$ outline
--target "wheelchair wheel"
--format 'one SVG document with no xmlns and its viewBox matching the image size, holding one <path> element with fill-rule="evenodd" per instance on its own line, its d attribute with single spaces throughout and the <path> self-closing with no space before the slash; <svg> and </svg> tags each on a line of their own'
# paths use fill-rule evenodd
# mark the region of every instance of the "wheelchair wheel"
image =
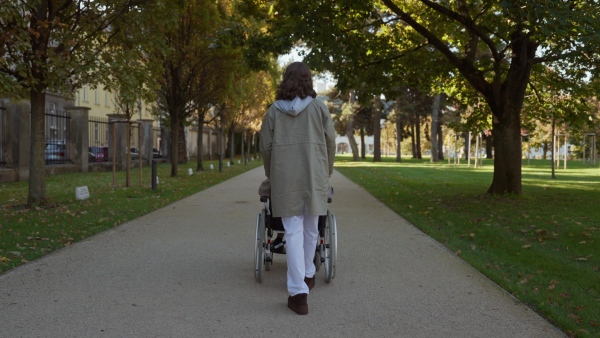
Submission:
<svg viewBox="0 0 600 338">
<path fill-rule="evenodd" d="M 333 277 L 333 270 L 334 266 L 333 261 L 334 258 L 332 252 L 333 247 L 332 244 L 331 215 L 329 211 L 327 211 L 327 219 L 325 228 L 324 241 L 324 245 L 322 246 L 324 249 L 324 265 L 325 279 L 327 283 L 330 283 Z"/>
<path fill-rule="evenodd" d="M 315 253 L 315 256 L 313 261 L 315 266 L 316 271 L 318 271 L 320 270 L 321 262 L 321 257 L 319 249 L 317 249 Z M 319 246 L 320 248 L 320 245 Z"/>
<path fill-rule="evenodd" d="M 337 263 L 337 250 L 338 246 L 337 235 L 337 225 L 335 215 L 331 214 L 330 215 L 330 230 L 329 228 L 330 233 L 331 243 L 330 248 L 332 257 L 332 266 L 331 271 L 332 275 L 331 279 L 335 278 L 336 267 Z"/>
<path fill-rule="evenodd" d="M 268 250 L 267 251 L 265 247 L 265 263 L 264 263 L 266 272 L 267 271 L 270 271 L 272 264 L 272 260 L 274 255 Z"/>
<path fill-rule="evenodd" d="M 256 234 L 255 247 L 255 277 L 258 282 L 262 282 L 263 277 L 264 273 L 265 253 L 265 225 L 266 213 L 264 209 L 263 209 L 257 218 Z"/>
</svg>

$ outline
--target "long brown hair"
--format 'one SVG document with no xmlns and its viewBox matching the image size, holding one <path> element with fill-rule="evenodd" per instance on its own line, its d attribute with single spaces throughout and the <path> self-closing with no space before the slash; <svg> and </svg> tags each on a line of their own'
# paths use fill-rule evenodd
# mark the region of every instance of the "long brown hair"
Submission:
<svg viewBox="0 0 600 338">
<path fill-rule="evenodd" d="M 302 62 L 292 62 L 286 69 L 283 76 L 283 79 L 279 85 L 276 96 L 276 100 L 292 100 L 297 96 L 304 100 L 308 95 L 316 99 L 316 93 L 313 88 L 312 77 L 310 70 L 307 65 Z"/>
</svg>

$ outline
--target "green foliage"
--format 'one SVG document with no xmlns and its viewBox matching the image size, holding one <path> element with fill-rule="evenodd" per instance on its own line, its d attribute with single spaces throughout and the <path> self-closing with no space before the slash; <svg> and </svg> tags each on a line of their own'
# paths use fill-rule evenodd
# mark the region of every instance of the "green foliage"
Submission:
<svg viewBox="0 0 600 338">
<path fill-rule="evenodd" d="M 113 59 L 105 52 L 115 36 L 121 34 L 119 22 L 127 22 L 151 0 L 110 0 L 103 3 L 80 1 L 59 2 L 54 0 L 27 0 L 25 1 L 3 1 L 0 13 L 0 23 L 3 29 L 0 38 L 0 73 L 2 77 L 0 84 L 0 91 L 12 97 L 27 97 L 30 88 L 38 86 L 66 94 L 72 93 L 84 84 L 96 84 L 110 66 Z"/>
</svg>

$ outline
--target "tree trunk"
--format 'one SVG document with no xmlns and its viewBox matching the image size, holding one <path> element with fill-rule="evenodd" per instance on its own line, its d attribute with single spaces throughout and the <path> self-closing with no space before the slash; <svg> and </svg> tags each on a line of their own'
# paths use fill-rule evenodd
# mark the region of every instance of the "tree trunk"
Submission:
<svg viewBox="0 0 600 338">
<path fill-rule="evenodd" d="M 233 123 L 232 123 L 230 127 L 230 147 L 229 151 L 230 159 L 230 164 L 233 165 L 234 163 L 235 148 L 234 139 L 235 131 Z"/>
<path fill-rule="evenodd" d="M 444 140 L 442 132 L 442 127 L 440 123 L 438 123 L 438 128 L 437 135 L 438 141 L 437 139 L 438 145 L 438 161 L 440 161 L 444 160 L 444 149 L 443 144 Z"/>
<path fill-rule="evenodd" d="M 372 109 L 373 109 L 373 125 L 374 147 L 374 151 L 373 162 L 381 162 L 381 121 L 381 109 L 374 103 L 380 100 L 376 97 L 374 97 Z"/>
<path fill-rule="evenodd" d="M 410 118 L 411 138 L 412 154 L 412 158 L 415 159 L 417 158 L 416 144 L 415 129 L 415 119 L 414 115 Z"/>
<path fill-rule="evenodd" d="M 179 153 L 178 158 L 179 164 L 186 164 L 188 160 L 187 151 L 187 143 L 185 135 L 185 127 L 183 123 L 183 121 L 180 121 L 178 126 L 179 132 L 179 136 L 178 149 Z"/>
<path fill-rule="evenodd" d="M 438 147 L 438 125 L 439 121 L 438 119 L 439 115 L 441 94 L 437 94 L 434 98 L 432 108 L 432 112 L 431 135 L 431 155 L 430 162 L 438 162 L 439 158 Z"/>
<path fill-rule="evenodd" d="M 485 137 L 486 141 L 486 158 L 489 159 L 493 159 L 493 136 L 491 133 L 487 133 Z"/>
<path fill-rule="evenodd" d="M 398 116 L 396 119 L 396 127 L 397 141 L 396 158 L 396 162 L 401 162 L 401 150 L 402 132 L 403 128 L 402 119 Z"/>
<path fill-rule="evenodd" d="M 178 177 L 178 156 L 179 152 L 178 151 L 179 133 L 180 131 L 178 127 L 179 123 L 179 119 L 176 114 L 173 114 L 171 120 L 171 172 L 170 177 Z"/>
<path fill-rule="evenodd" d="M 359 161 L 358 147 L 356 141 L 354 137 L 353 118 L 354 117 L 350 117 L 347 124 L 346 135 L 348 139 L 352 152 L 354 161 Z"/>
<path fill-rule="evenodd" d="M 261 154 L 259 150 L 260 134 L 255 132 L 254 135 L 254 153 L 256 154 L 257 160 L 260 160 L 261 158 Z"/>
<path fill-rule="evenodd" d="M 31 135 L 30 152 L 29 175 L 29 186 L 27 202 L 27 206 L 42 205 L 47 205 L 49 201 L 46 196 L 45 151 L 45 88 L 42 86 L 35 86 L 30 90 L 31 110 Z"/>
<path fill-rule="evenodd" d="M 361 154 L 361 159 L 366 159 L 366 151 L 365 136 L 365 132 L 364 127 L 360 129 L 361 148 L 360 150 Z"/>
<path fill-rule="evenodd" d="M 219 166 L 219 172 L 223 172 L 223 168 L 224 152 L 223 148 L 224 144 L 223 135 L 223 127 L 220 126 L 219 129 L 218 142 L 218 146 Z"/>
<path fill-rule="evenodd" d="M 131 121 L 127 119 L 126 128 L 126 187 L 130 187 L 131 185 Z M 130 116 L 128 110 L 126 114 L 125 115 Z M 141 155 L 139 152 L 138 150 L 138 154 Z"/>
<path fill-rule="evenodd" d="M 247 145 L 246 146 L 247 148 L 245 160 L 245 164 L 249 163 L 249 159 L 251 152 L 252 137 L 251 132 L 248 132 L 246 137 L 247 141 Z"/>
<path fill-rule="evenodd" d="M 420 117 L 417 113 L 415 116 L 416 125 L 415 128 L 416 132 L 415 139 L 416 139 L 416 143 L 415 148 L 416 146 L 417 159 L 422 159 L 421 146 L 421 124 Z"/>
<path fill-rule="evenodd" d="M 471 142 L 470 134 L 469 132 L 465 132 L 464 135 L 465 144 L 464 149 L 465 159 L 468 160 L 469 160 L 470 148 L 470 140 Z"/>
<path fill-rule="evenodd" d="M 246 164 L 246 160 L 244 144 L 246 135 L 245 132 L 245 130 L 243 130 L 242 133 L 240 140 L 241 144 L 240 151 L 241 149 L 241 160 L 242 160 L 244 164 Z"/>
<path fill-rule="evenodd" d="M 522 175 L 521 170 L 522 162 L 521 158 L 522 154 L 521 139 L 520 109 L 515 108 L 510 99 L 502 105 L 504 109 L 502 114 L 495 114 L 503 118 L 493 120 L 493 141 L 495 153 L 494 160 L 494 171 L 492 184 L 487 191 L 491 194 L 500 194 L 511 193 L 521 195 L 522 191 L 521 179 Z"/>
<path fill-rule="evenodd" d="M 199 113 L 198 120 L 198 130 L 197 151 L 197 167 L 196 171 L 203 171 L 205 170 L 203 166 L 203 133 L 204 117 L 204 113 L 202 112 L 203 113 Z M 210 138 L 210 133 L 209 135 L 209 140 Z"/>
</svg>

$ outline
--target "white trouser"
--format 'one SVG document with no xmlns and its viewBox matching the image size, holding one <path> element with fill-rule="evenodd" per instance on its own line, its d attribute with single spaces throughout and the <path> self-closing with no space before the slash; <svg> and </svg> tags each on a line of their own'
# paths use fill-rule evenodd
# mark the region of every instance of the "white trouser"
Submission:
<svg viewBox="0 0 600 338">
<path fill-rule="evenodd" d="M 313 260 L 315 255 L 318 235 L 318 216 L 304 215 L 299 216 L 282 217 L 282 221 L 285 229 L 287 265 L 287 286 L 289 295 L 293 296 L 303 293 L 309 294 L 309 290 L 304 281 L 304 277 L 314 277 L 316 270 Z"/>
</svg>

